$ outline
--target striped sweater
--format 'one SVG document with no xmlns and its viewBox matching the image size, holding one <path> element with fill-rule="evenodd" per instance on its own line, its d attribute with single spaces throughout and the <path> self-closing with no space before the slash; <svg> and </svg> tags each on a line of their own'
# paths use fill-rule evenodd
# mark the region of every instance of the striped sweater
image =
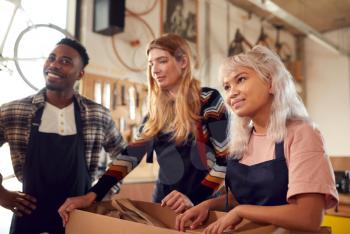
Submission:
<svg viewBox="0 0 350 234">
<path fill-rule="evenodd" d="M 161 191 L 160 198 L 154 200 L 156 203 L 174 189 L 179 191 L 188 196 L 194 204 L 198 203 L 209 198 L 224 180 L 226 169 L 226 158 L 228 151 L 228 141 L 227 136 L 228 114 L 221 96 L 217 90 L 209 88 L 202 88 L 201 95 L 201 115 L 202 119 L 200 127 L 203 134 L 197 140 L 192 137 L 181 145 L 175 145 L 174 141 L 170 140 L 170 134 L 160 133 L 151 140 L 145 140 L 139 137 L 124 150 L 111 164 L 106 172 L 97 183 L 90 191 L 95 192 L 98 200 L 102 199 L 109 189 L 113 185 L 122 179 L 137 166 L 145 155 L 151 158 L 155 150 L 160 168 L 158 178 L 156 185 L 156 192 Z M 138 132 L 142 131 L 142 124 Z"/>
</svg>

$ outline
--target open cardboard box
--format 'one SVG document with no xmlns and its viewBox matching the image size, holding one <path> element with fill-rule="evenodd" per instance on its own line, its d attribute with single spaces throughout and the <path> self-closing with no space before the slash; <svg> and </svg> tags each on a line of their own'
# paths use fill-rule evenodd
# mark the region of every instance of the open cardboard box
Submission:
<svg viewBox="0 0 350 234">
<path fill-rule="evenodd" d="M 108 201 L 97 203 L 85 210 L 76 210 L 71 213 L 69 221 L 66 227 L 66 234 L 140 234 L 138 233 L 147 234 L 170 234 L 181 233 L 173 229 L 176 215 L 170 208 L 162 207 L 158 204 L 138 201 L 132 201 L 133 205 L 137 208 L 163 223 L 167 228 L 162 228 L 111 217 L 94 213 L 97 207 L 102 205 Z M 239 234 L 309 234 L 312 232 L 301 232 L 288 230 L 271 225 L 262 225 L 250 222 L 250 221 L 245 220 L 237 226 L 234 233 Z M 188 233 L 200 233 L 208 225 L 224 215 L 224 212 L 211 211 L 209 217 L 205 224 L 201 228 L 194 230 L 187 230 Z M 315 233 L 330 234 L 332 230 L 328 227 L 322 227 L 320 231 Z M 234 232 L 226 232 L 230 234 Z"/>
</svg>

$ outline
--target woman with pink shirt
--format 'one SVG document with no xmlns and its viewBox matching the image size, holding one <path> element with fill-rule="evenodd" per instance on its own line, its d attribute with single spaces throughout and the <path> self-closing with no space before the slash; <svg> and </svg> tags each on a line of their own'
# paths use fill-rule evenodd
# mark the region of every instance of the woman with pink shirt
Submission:
<svg viewBox="0 0 350 234">
<path fill-rule="evenodd" d="M 227 229 L 232 229 L 244 219 L 260 223 L 268 223 L 289 229 L 308 231 L 315 231 L 319 229 L 323 218 L 324 211 L 336 205 L 338 201 L 338 195 L 336 190 L 333 171 L 329 158 L 325 152 L 322 136 L 308 116 L 306 109 L 296 91 L 293 79 L 278 56 L 264 46 L 255 46 L 251 51 L 228 58 L 221 67 L 221 79 L 226 95 L 226 101 L 232 113 L 230 144 L 230 152 L 232 156 L 228 158 L 226 177 L 226 185 L 231 192 L 225 196 L 207 200 L 179 215 L 176 220 L 177 229 L 183 231 L 186 223 L 191 222 L 190 228 L 194 229 L 207 218 L 209 210 L 225 210 L 231 209 L 226 215 L 210 225 L 205 229 L 203 233 L 221 233 Z"/>
</svg>

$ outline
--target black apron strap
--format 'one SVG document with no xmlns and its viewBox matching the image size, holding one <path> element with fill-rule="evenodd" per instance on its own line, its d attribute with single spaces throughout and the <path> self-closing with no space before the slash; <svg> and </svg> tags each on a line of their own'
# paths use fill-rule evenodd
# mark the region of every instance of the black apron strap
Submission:
<svg viewBox="0 0 350 234">
<path fill-rule="evenodd" d="M 285 159 L 284 152 L 284 141 L 283 141 L 279 143 L 276 143 L 275 146 L 275 158 L 278 159 Z"/>
<path fill-rule="evenodd" d="M 225 199 L 225 212 L 229 212 L 229 208 L 228 195 L 228 186 L 226 182 L 225 183 L 225 188 L 226 192 Z"/>
<path fill-rule="evenodd" d="M 229 184 L 228 177 L 225 176 L 225 192 L 226 190 L 225 197 L 225 212 L 229 212 L 232 208 L 234 208 L 234 205 L 232 205 L 232 207 L 230 207 L 229 200 Z M 234 194 L 232 193 L 231 193 L 232 195 Z M 231 203 L 233 204 L 235 203 Z"/>
<path fill-rule="evenodd" d="M 154 143 L 154 137 L 152 137 L 152 138 L 147 145 L 146 161 L 148 163 L 153 163 L 153 159 Z"/>
<path fill-rule="evenodd" d="M 27 154 L 32 151 L 33 146 L 33 142 L 35 139 L 39 130 L 39 128 L 41 121 L 42 113 L 43 115 L 44 106 L 42 106 L 36 111 L 32 120 L 31 128 L 30 133 L 29 142 L 28 140 Z"/>
<path fill-rule="evenodd" d="M 79 105 L 76 99 L 74 97 L 74 110 L 75 122 L 76 126 L 77 134 L 80 138 L 82 140 L 84 140 L 83 135 L 83 128 L 82 123 L 81 112 L 79 106 Z"/>
<path fill-rule="evenodd" d="M 202 124 L 202 120 L 199 120 L 197 123 L 197 136 L 196 141 L 198 153 L 203 166 L 206 170 L 210 170 L 209 169 L 207 162 L 207 159 L 205 145 L 205 138 L 203 132 Z"/>
</svg>

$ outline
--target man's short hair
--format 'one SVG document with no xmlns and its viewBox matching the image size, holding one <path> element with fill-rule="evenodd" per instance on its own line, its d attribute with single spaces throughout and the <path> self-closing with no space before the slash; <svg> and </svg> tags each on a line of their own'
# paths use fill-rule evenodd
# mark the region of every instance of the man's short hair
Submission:
<svg viewBox="0 0 350 234">
<path fill-rule="evenodd" d="M 69 38 L 64 38 L 60 40 L 56 45 L 66 45 L 76 50 L 79 54 L 81 58 L 83 63 L 83 67 L 85 67 L 89 62 L 89 57 L 87 53 L 86 49 L 79 41 Z"/>
</svg>

